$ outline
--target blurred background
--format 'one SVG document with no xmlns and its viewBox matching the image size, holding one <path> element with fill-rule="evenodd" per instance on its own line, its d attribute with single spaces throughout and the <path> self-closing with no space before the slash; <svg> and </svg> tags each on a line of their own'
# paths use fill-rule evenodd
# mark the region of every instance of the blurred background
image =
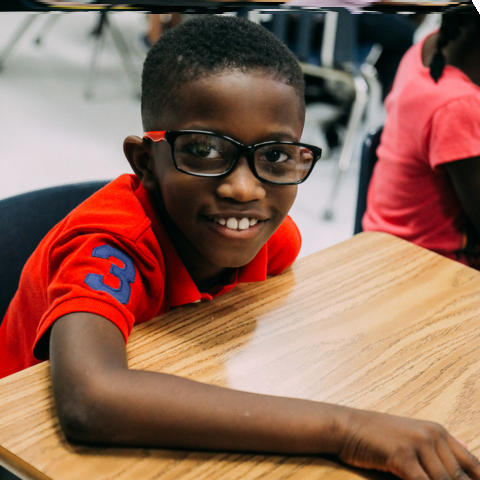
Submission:
<svg viewBox="0 0 480 480">
<path fill-rule="evenodd" d="M 141 66 L 150 45 L 162 32 L 194 15 L 182 14 L 151 15 L 128 12 L 101 14 L 95 12 L 77 13 L 0 13 L 0 199 L 33 190 L 56 185 L 114 178 L 123 173 L 131 173 L 122 149 L 123 139 L 130 134 L 142 135 L 139 98 Z M 352 237 L 356 204 L 360 146 L 367 131 L 383 123 L 383 101 L 403 52 L 412 44 L 436 28 L 440 15 L 370 14 L 354 14 L 339 9 L 330 14 L 238 12 L 264 25 L 288 44 L 302 62 L 307 82 L 307 117 L 303 141 L 323 147 L 325 154 L 306 183 L 301 186 L 291 214 L 303 236 L 302 257 Z"/>
</svg>

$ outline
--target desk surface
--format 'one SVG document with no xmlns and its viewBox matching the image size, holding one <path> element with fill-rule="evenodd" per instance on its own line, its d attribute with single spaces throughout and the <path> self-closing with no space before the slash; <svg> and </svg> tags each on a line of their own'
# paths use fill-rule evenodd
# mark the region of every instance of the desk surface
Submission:
<svg viewBox="0 0 480 480">
<path fill-rule="evenodd" d="M 129 365 L 134 368 L 166 372 L 241 390 L 325 401 L 441 422 L 455 435 L 467 442 L 474 454 L 480 453 L 480 273 L 386 234 L 364 232 L 350 240 L 301 260 L 285 273 L 266 282 L 239 286 L 228 294 L 206 303 L 184 307 L 135 328 L 128 345 Z M 82 480 L 181 479 L 325 479 L 382 478 L 382 474 L 349 469 L 328 458 L 271 456 L 248 454 L 205 453 L 148 449 L 91 448 L 71 445 L 66 442 L 57 422 L 49 377 L 49 366 L 47 362 L 0 380 L 0 463 L 27 479 Z"/>
</svg>

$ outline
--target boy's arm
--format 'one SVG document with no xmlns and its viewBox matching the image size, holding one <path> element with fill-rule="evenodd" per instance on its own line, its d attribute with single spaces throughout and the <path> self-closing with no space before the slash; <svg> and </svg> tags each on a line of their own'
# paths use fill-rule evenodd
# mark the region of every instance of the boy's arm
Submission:
<svg viewBox="0 0 480 480">
<path fill-rule="evenodd" d="M 123 335 L 113 323 L 97 315 L 86 313 L 74 313 L 61 318 L 53 325 L 50 342 L 50 355 L 54 394 L 62 427 L 69 440 L 98 444 L 200 449 L 230 451 L 249 451 L 292 454 L 334 454 L 350 465 L 389 471 L 406 480 L 460 480 L 467 479 L 480 480 L 480 466 L 478 461 L 440 426 L 436 424 L 317 402 L 247 393 L 209 385 L 166 374 L 128 369 Z"/>
</svg>

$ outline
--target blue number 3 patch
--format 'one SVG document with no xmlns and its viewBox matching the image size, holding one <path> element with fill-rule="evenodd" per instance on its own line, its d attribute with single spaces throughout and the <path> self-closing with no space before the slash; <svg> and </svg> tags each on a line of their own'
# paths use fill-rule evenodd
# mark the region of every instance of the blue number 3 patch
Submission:
<svg viewBox="0 0 480 480">
<path fill-rule="evenodd" d="M 112 296 L 122 304 L 127 304 L 129 300 L 131 292 L 130 284 L 134 282 L 136 273 L 132 259 L 127 255 L 119 250 L 109 245 L 103 245 L 93 249 L 92 253 L 92 257 L 107 259 L 111 257 L 115 258 L 123 262 L 124 267 L 122 268 L 114 264 L 111 264 L 110 273 L 119 279 L 121 285 L 117 288 L 113 288 L 105 284 L 103 280 L 105 276 L 91 273 L 86 275 L 84 282 L 94 290 L 106 292 Z"/>
</svg>

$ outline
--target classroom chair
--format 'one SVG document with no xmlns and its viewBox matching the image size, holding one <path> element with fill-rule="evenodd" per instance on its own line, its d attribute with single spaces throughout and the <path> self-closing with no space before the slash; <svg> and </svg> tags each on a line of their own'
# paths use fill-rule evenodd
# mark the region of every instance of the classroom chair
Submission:
<svg viewBox="0 0 480 480">
<path fill-rule="evenodd" d="M 376 152 L 380 142 L 381 135 L 384 127 L 382 126 L 369 132 L 366 137 L 363 144 L 360 163 L 359 182 L 357 198 L 357 204 L 355 218 L 354 235 L 363 231 L 362 224 L 362 219 L 366 210 L 367 202 L 367 194 L 369 185 L 373 170 L 378 158 Z"/>
<path fill-rule="evenodd" d="M 19 477 L 18 477 L 12 473 L 1 466 L 0 467 L 0 480 L 20 480 Z"/>
<path fill-rule="evenodd" d="M 5 315 L 7 308 L 17 289 L 22 269 L 24 265 L 44 236 L 60 221 L 77 206 L 102 187 L 106 185 L 108 181 L 96 181 L 48 188 L 27 193 L 8 198 L 0 201 L 0 264 L 1 268 L 0 283 L 0 324 Z"/>
<path fill-rule="evenodd" d="M 20 480 L 19 477 L 18 477 L 7 470 L 1 466 L 0 467 L 0 480 Z"/>
</svg>

